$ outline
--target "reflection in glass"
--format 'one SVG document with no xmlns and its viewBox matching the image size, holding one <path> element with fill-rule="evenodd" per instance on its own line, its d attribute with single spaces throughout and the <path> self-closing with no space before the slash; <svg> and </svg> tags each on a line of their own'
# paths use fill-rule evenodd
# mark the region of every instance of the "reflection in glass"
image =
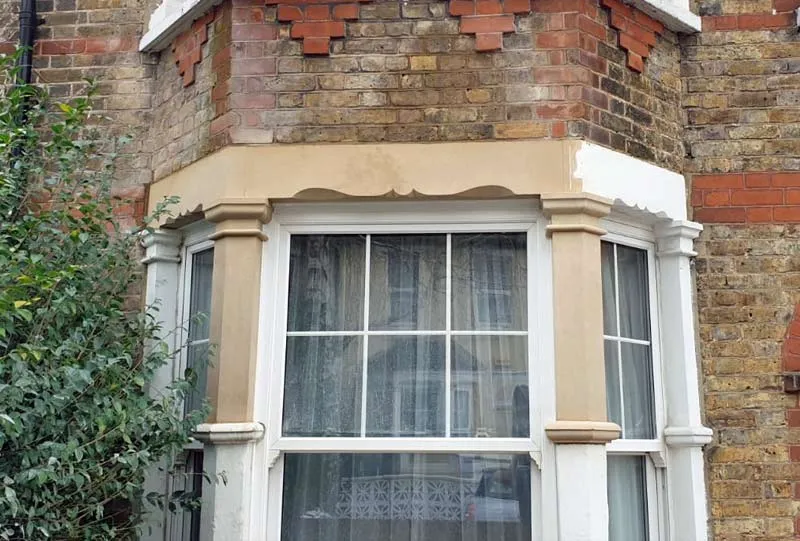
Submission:
<svg viewBox="0 0 800 541">
<path fill-rule="evenodd" d="M 365 254 L 365 237 L 353 235 L 300 235 L 291 237 L 288 326 L 288 331 L 342 331 L 363 329 Z"/>
<path fill-rule="evenodd" d="M 525 330 L 527 326 L 527 266 L 525 233 L 486 233 L 482 234 L 452 234 L 452 298 L 453 330 Z"/>
<path fill-rule="evenodd" d="M 650 347 L 637 344 L 621 343 L 622 359 L 622 369 L 624 405 L 624 424 L 623 429 L 625 438 L 642 439 L 655 438 L 654 416 L 652 362 L 650 352 Z"/>
<path fill-rule="evenodd" d="M 360 436 L 362 338 L 358 336 L 333 336 L 327 337 L 293 336 L 287 338 L 283 423 L 284 436 Z"/>
<path fill-rule="evenodd" d="M 282 541 L 531 541 L 530 495 L 531 491 L 530 462 L 528 455 L 374 454 L 290 454 L 285 457 L 282 530 Z"/>
<path fill-rule="evenodd" d="M 453 387 L 460 392 L 452 395 L 452 435 L 470 437 L 529 437 L 527 337 L 521 336 L 458 336 L 453 338 L 451 351 Z M 519 394 L 524 392 L 524 398 Z"/>
<path fill-rule="evenodd" d="M 188 334 L 188 340 L 186 352 L 186 370 L 196 378 L 195 385 L 186 398 L 184 405 L 184 414 L 200 408 L 206 396 L 208 367 L 211 301 L 214 249 L 210 248 L 205 250 L 196 252 L 192 256 L 189 303 Z"/>
<path fill-rule="evenodd" d="M 601 242 L 601 249 L 602 287 L 603 309 L 604 334 L 609 335 L 616 336 L 617 330 L 615 267 L 614 258 L 614 244 L 607 242 Z"/>
<path fill-rule="evenodd" d="M 620 336 L 630 338 L 645 340 L 650 340 L 649 319 L 649 300 L 647 257 L 646 251 L 617 244 L 617 253 L 619 298 Z"/>
<path fill-rule="evenodd" d="M 369 356 L 367 378 L 367 436 L 445 436 L 445 336 L 371 336 L 369 340 Z"/>
<path fill-rule="evenodd" d="M 446 284 L 446 235 L 389 235 L 371 237 L 370 286 L 370 330 L 441 330 L 445 328 Z"/>
<path fill-rule="evenodd" d="M 618 344 L 617 342 L 606 340 L 604 344 L 605 354 L 605 369 L 606 387 L 608 418 L 613 422 L 624 428 L 622 416 L 622 402 L 619 375 L 619 367 Z"/>
<path fill-rule="evenodd" d="M 609 539 L 615 541 L 649 541 L 648 524 L 648 512 L 646 492 L 645 457 L 641 456 L 612 456 L 608 456 L 608 491 L 609 513 Z"/>
</svg>

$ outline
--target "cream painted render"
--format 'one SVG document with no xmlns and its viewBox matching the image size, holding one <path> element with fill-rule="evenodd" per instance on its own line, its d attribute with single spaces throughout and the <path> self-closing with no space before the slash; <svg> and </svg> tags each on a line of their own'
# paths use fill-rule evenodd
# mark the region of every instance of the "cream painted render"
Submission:
<svg viewBox="0 0 800 541">
<path fill-rule="evenodd" d="M 200 426 L 200 437 L 206 441 L 209 471 L 225 471 L 233 483 L 213 488 L 203 502 L 204 539 L 279 539 L 279 532 L 263 516 L 278 494 L 274 488 L 283 450 L 269 446 L 275 439 L 265 408 L 266 393 L 256 381 L 270 382 L 274 374 L 264 372 L 270 336 L 264 325 L 276 308 L 273 289 L 279 268 L 270 253 L 275 243 L 267 236 L 282 220 L 270 218 L 271 206 L 291 201 L 361 200 L 368 214 L 370 200 L 476 200 L 529 198 L 532 213 L 541 207 L 547 217 L 553 267 L 555 398 L 538 454 L 542 491 L 556 492 L 554 516 L 546 525 L 543 539 L 567 541 L 607 541 L 606 444 L 617 436 L 619 428 L 606 418 L 601 319 L 600 239 L 610 227 L 656 245 L 657 281 L 664 292 L 658 310 L 661 323 L 666 415 L 663 450 L 653 450 L 667 470 L 669 501 L 669 540 L 707 540 L 705 487 L 701 447 L 712 439 L 710 430 L 702 426 L 695 355 L 690 263 L 692 242 L 702 228 L 686 220 L 684 177 L 601 147 L 577 141 L 522 141 L 473 143 L 228 147 L 150 186 L 150 207 L 169 195 L 180 195 L 183 217 L 148 240 L 148 302 L 179 290 L 170 277 L 178 274 L 174 256 L 157 257 L 174 249 L 176 235 L 169 228 L 203 217 L 214 223 L 215 267 L 212 290 L 212 341 L 218 344 L 215 374 L 209 380 L 209 393 L 218 408 L 209 424 Z M 453 203 L 442 202 L 440 215 L 446 223 Z M 583 337 L 575 347 L 575 331 Z M 381 221 L 380 212 L 369 219 Z M 253 490 L 270 485 L 273 490 Z"/>
</svg>

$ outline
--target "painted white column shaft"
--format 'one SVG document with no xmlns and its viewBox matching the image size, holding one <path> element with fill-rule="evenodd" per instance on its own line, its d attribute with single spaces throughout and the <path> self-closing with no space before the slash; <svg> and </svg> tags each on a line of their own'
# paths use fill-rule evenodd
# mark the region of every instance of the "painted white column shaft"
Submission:
<svg viewBox="0 0 800 541">
<path fill-rule="evenodd" d="M 607 469 L 606 446 L 595 444 L 560 444 L 555 446 L 557 476 L 559 541 L 608 541 L 608 526 L 609 516 L 607 494 Z"/>
<path fill-rule="evenodd" d="M 156 230 L 142 236 L 142 244 L 145 250 L 145 255 L 141 262 L 146 266 L 146 289 L 145 298 L 147 310 L 152 310 L 163 332 L 169 348 L 174 351 L 177 346 L 175 330 L 177 326 L 178 314 L 178 295 L 180 279 L 180 248 L 183 236 L 178 232 L 170 230 Z M 147 516 L 140 540 L 145 541 L 162 541 L 167 538 L 168 524 L 171 515 L 167 512 L 153 510 Z M 144 485 L 145 494 L 155 492 L 167 495 L 170 490 L 168 477 L 163 469 L 157 467 L 148 473 Z M 149 391 L 153 396 L 157 396 L 173 381 L 174 367 L 170 362 L 157 369 Z"/>
<path fill-rule="evenodd" d="M 670 507 L 670 539 L 676 541 L 690 539 L 700 541 L 708 540 L 706 493 L 702 447 L 712 440 L 712 430 L 702 425 L 695 340 L 693 312 L 693 287 L 690 258 L 696 255 L 693 249 L 693 242 L 703 227 L 693 222 L 673 221 L 656 229 L 661 292 L 660 301 L 660 318 L 662 326 L 662 347 L 666 409 L 667 476 Z"/>
</svg>

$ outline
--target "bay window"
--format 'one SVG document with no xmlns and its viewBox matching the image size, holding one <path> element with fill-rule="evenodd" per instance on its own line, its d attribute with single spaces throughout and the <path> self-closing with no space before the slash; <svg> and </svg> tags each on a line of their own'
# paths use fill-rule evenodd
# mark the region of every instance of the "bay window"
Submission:
<svg viewBox="0 0 800 541">
<path fill-rule="evenodd" d="M 318 226 L 324 219 L 274 225 L 272 255 L 282 262 L 284 300 L 276 310 L 276 362 L 270 423 L 274 427 L 269 448 L 280 455 L 270 477 L 271 493 L 281 496 L 270 500 L 269 539 L 288 541 L 348 540 L 355 539 L 470 541 L 528 541 L 539 537 L 539 476 L 531 457 L 539 454 L 540 373 L 532 336 L 539 295 L 534 278 L 542 264 L 539 253 L 542 234 L 533 211 L 520 206 L 517 212 L 483 214 L 484 223 L 474 223 L 470 213 L 463 213 L 464 220 L 427 221 L 418 213 L 401 213 L 393 226 L 360 217 L 357 222 Z M 296 205 L 285 216 L 302 216 L 304 205 Z"/>
</svg>

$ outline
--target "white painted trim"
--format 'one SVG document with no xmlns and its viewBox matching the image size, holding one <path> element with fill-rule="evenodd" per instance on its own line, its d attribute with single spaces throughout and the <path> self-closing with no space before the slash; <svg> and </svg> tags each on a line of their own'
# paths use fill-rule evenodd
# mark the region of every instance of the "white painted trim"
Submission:
<svg viewBox="0 0 800 541">
<path fill-rule="evenodd" d="M 556 538 L 557 523 L 542 518 L 555 515 L 557 503 L 553 497 L 544 498 L 542 494 L 554 494 L 556 480 L 553 447 L 543 432 L 546 421 L 555 420 L 555 381 L 553 361 L 552 286 L 550 251 L 537 199 L 516 199 L 503 201 L 459 202 L 418 202 L 303 204 L 279 204 L 275 206 L 272 221 L 264 227 L 270 241 L 266 243 L 262 281 L 262 296 L 257 383 L 259 389 L 268 389 L 267 393 L 258 393 L 256 418 L 265 420 L 267 426 L 263 457 L 267 490 L 256 495 L 251 520 L 255 532 L 261 532 L 268 541 L 280 541 L 283 457 L 286 452 L 403 452 L 476 452 L 497 453 L 516 452 L 529 453 L 540 468 L 532 468 L 532 516 L 535 539 Z M 531 438 L 284 438 L 281 433 L 289 264 L 290 234 L 456 233 L 512 231 L 528 232 L 528 255 L 529 381 L 531 402 Z M 268 516 L 259 521 L 255 516 Z"/>
<path fill-rule="evenodd" d="M 259 441 L 264 435 L 264 424 L 256 422 L 245 422 L 241 423 L 208 423 L 198 425 L 195 431 L 196 437 L 201 441 L 215 445 L 234 444 L 238 444 L 249 442 Z"/>
<path fill-rule="evenodd" d="M 685 220 L 687 215 L 686 202 L 686 185 L 683 175 L 598 145 L 583 142 L 575 157 L 576 162 L 573 176 L 582 183 L 583 191 L 608 198 L 629 208 L 638 210 L 652 217 L 676 220 Z"/>
<path fill-rule="evenodd" d="M 176 37 L 190 26 L 193 21 L 201 17 L 215 6 L 222 0 L 163 0 L 161 4 L 152 12 L 147 32 L 142 36 L 139 45 L 139 52 L 154 53 L 167 48 Z"/>
<path fill-rule="evenodd" d="M 691 259 L 694 255 L 693 242 L 702 229 L 701 225 L 681 220 L 657 225 L 655 229 L 658 250 L 657 255 L 660 277 L 660 286 L 665 293 L 661 296 L 659 307 L 662 325 L 662 351 L 665 365 L 664 380 L 667 420 L 664 436 L 667 444 L 667 481 L 669 497 L 668 527 L 671 541 L 693 540 L 704 541 L 708 539 L 706 494 L 704 462 L 701 446 L 712 441 L 712 431 L 702 425 L 695 340 L 693 295 L 694 287 L 691 270 Z"/>
<path fill-rule="evenodd" d="M 669 29 L 680 33 L 696 33 L 701 31 L 702 27 L 702 23 L 701 18 L 690 10 L 688 0 L 625 0 L 629 3 L 643 11 L 655 19 L 661 22 Z"/>
</svg>

